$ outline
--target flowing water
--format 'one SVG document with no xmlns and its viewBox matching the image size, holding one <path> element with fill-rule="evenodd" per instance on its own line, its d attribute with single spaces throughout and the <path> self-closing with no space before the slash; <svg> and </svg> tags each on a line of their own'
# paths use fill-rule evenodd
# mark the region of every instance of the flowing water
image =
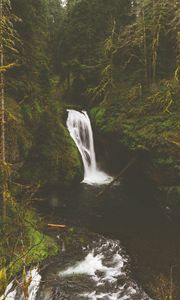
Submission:
<svg viewBox="0 0 180 300">
<path fill-rule="evenodd" d="M 37 268 L 34 269 L 28 272 L 26 282 L 31 277 L 30 285 L 28 289 L 28 300 L 84 300 L 82 299 L 96 300 L 100 299 L 105 300 L 150 300 L 146 293 L 130 278 L 128 267 L 128 258 L 122 249 L 119 241 L 99 237 L 99 239 L 83 249 L 82 254 L 83 258 L 75 262 L 67 256 L 62 254 L 60 260 L 55 262 L 49 263 L 40 275 Z M 24 296 L 20 287 L 13 287 L 13 281 L 8 287 L 5 293 L 7 296 L 6 300 L 23 300 Z M 21 282 L 22 279 L 18 280 Z"/>
<path fill-rule="evenodd" d="M 69 191 L 62 197 L 62 189 L 60 200 L 56 195 L 56 203 L 60 204 L 56 208 L 50 203 L 43 202 L 41 209 L 50 222 L 60 223 L 63 217 L 68 226 L 78 225 L 80 228 L 84 226 L 97 233 L 101 233 L 112 238 L 106 238 L 97 234 L 88 240 L 88 244 L 77 251 L 73 249 L 66 250 L 67 231 L 63 236 L 62 231 L 54 236 L 58 239 L 62 238 L 60 246 L 62 250 L 60 256 L 44 264 L 40 269 L 36 268 L 27 273 L 27 279 L 31 278 L 28 290 L 28 300 L 100 300 L 151 300 L 141 287 L 139 278 L 143 279 L 148 291 L 152 265 L 155 270 L 157 265 L 158 273 L 163 270 L 163 264 L 175 265 L 173 258 L 177 256 L 172 254 L 172 243 L 175 239 L 171 233 L 170 225 L 160 221 L 160 216 L 150 194 L 147 195 L 145 182 L 141 185 L 141 195 L 137 193 L 137 184 L 134 184 L 135 189 L 131 187 L 124 195 L 122 185 L 114 186 L 101 197 L 97 197 L 102 185 L 111 182 L 112 178 L 97 168 L 91 124 L 86 112 L 79 112 L 69 109 L 67 123 L 70 134 L 79 150 L 84 166 L 84 184 Z M 24 300 L 22 290 L 15 280 L 6 288 L 7 300 Z M 128 246 L 130 251 L 130 258 L 121 245 L 122 240 L 124 245 Z M 136 265 L 136 275 L 133 269 L 136 263 L 142 267 L 142 271 L 138 274 Z M 179 247 L 177 243 L 173 251 L 178 251 Z M 142 193 L 143 187 L 146 193 Z M 144 276 L 138 276 L 142 272 Z M 17 281 L 22 282 L 21 277 Z M 3 295 L 0 300 L 4 300 Z M 47 200 L 50 201 L 50 195 Z"/>
<path fill-rule="evenodd" d="M 74 110 L 68 110 L 67 127 L 71 136 L 75 143 L 81 155 L 83 163 L 84 169 L 84 177 L 83 182 L 92 185 L 96 185 L 107 184 L 112 181 L 112 177 L 108 175 L 99 169 L 97 165 L 94 147 L 93 133 L 92 130 L 91 123 L 86 111 L 79 112 Z"/>
</svg>

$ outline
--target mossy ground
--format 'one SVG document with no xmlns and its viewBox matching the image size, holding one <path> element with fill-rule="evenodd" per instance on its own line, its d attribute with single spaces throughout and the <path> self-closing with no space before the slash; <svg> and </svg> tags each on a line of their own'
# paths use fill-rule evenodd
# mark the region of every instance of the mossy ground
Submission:
<svg viewBox="0 0 180 300">
<path fill-rule="evenodd" d="M 26 209 L 15 202 L 8 206 L 8 215 L 6 219 L 6 223 L 1 221 L 0 234 L 1 238 L 0 247 L 0 294 L 2 294 L 8 283 L 13 277 L 23 270 L 23 268 L 28 268 L 32 265 L 36 264 L 40 262 L 48 257 L 54 256 L 58 254 L 60 250 L 55 240 L 42 232 L 43 224 L 42 222 L 35 212 L 31 209 Z"/>
</svg>

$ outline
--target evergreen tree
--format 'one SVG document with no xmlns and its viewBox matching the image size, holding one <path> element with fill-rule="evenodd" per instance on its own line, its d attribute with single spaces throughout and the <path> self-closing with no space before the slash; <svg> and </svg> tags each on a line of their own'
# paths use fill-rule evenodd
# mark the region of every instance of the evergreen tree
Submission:
<svg viewBox="0 0 180 300">
<path fill-rule="evenodd" d="M 94 1 L 82 0 L 78 1 L 72 0 L 67 2 L 66 16 L 65 16 L 61 31 L 61 37 L 59 50 L 60 56 L 59 65 L 59 69 L 62 80 L 66 83 L 65 88 L 67 93 L 65 97 L 72 100 L 72 97 L 78 101 L 85 97 L 86 88 L 96 84 L 99 79 L 101 72 L 101 61 L 104 51 L 103 49 L 104 41 L 109 35 L 109 29 L 114 21 L 115 20 L 118 27 L 123 28 L 125 24 L 129 21 L 129 12 L 131 5 L 131 1 L 118 0 Z"/>
<path fill-rule="evenodd" d="M 121 33 L 119 41 L 119 62 L 124 61 L 124 68 L 127 74 L 132 71 L 137 81 L 144 77 L 143 82 L 149 85 L 155 84 L 159 80 L 165 77 L 172 76 L 176 63 L 176 56 L 178 47 L 177 43 L 178 19 L 179 12 L 178 5 L 176 1 L 159 0 L 159 1 L 142 0 L 134 2 L 132 9 L 132 15 L 134 15 L 134 21 L 130 24 L 126 26 L 125 30 Z"/>
</svg>

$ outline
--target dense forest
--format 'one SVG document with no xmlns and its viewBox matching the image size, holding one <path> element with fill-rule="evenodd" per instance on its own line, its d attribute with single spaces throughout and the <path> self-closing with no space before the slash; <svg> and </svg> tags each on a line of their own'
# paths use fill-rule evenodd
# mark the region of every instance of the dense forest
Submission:
<svg viewBox="0 0 180 300">
<path fill-rule="evenodd" d="M 177 229 L 180 224 L 180 202 L 179 169 L 180 125 L 179 120 L 180 96 L 180 6 L 177 0 L 68 0 L 66 4 L 58 0 L 0 0 L 0 130 L 1 134 L 0 153 L 1 176 L 0 231 L 0 294 L 2 294 L 10 281 L 16 274 L 24 273 L 29 266 L 55 255 L 61 251 L 53 237 L 46 234 L 46 218 L 38 215 L 36 203 L 42 200 L 44 194 L 55 189 L 62 195 L 65 191 L 80 183 L 83 177 L 83 167 L 79 153 L 66 128 L 67 109 L 86 110 L 90 116 L 94 132 L 99 163 L 113 176 L 117 176 L 128 162 L 135 157 L 143 175 L 156 187 L 161 198 L 160 205 L 163 210 L 169 209 L 168 215 Z M 175 300 L 167 282 L 169 296 L 162 296 L 159 289 L 151 289 L 153 299 Z M 137 174 L 134 169 L 125 179 L 132 180 Z M 72 236 L 70 229 L 66 234 Z"/>
</svg>

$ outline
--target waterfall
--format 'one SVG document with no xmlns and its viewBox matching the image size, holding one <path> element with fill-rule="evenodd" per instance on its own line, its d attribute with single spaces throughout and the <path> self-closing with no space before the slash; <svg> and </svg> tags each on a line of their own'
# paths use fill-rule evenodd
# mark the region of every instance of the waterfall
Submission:
<svg viewBox="0 0 180 300">
<path fill-rule="evenodd" d="M 68 110 L 67 127 L 71 136 L 75 143 L 81 155 L 84 168 L 84 178 L 83 182 L 92 185 L 97 185 L 106 184 L 112 181 L 112 177 L 111 177 L 102 171 L 98 169 L 96 159 L 94 147 L 93 133 L 92 130 L 91 123 L 86 111 L 81 112 L 74 110 Z"/>
</svg>

